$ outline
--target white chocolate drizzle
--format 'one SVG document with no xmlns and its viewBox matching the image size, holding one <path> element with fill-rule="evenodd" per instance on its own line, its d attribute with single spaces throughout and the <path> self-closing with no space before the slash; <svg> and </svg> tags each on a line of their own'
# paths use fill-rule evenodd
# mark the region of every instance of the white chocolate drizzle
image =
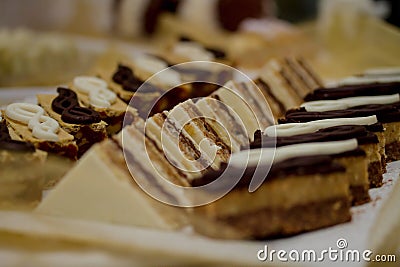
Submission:
<svg viewBox="0 0 400 267">
<path fill-rule="evenodd" d="M 292 123 L 270 126 L 265 129 L 264 134 L 270 137 L 285 137 L 313 133 L 319 130 L 331 127 L 349 125 L 370 125 L 374 124 L 378 122 L 377 118 L 374 114 L 373 116 L 364 117 L 348 118 L 343 118 L 327 119 L 314 121 L 303 123 Z"/>
<path fill-rule="evenodd" d="M 274 148 L 264 148 L 249 150 L 244 150 L 232 155 L 229 162 L 232 166 L 240 168 L 247 167 L 254 167 L 258 165 L 269 165 L 287 160 L 292 158 L 299 157 L 338 154 L 354 150 L 359 146 L 356 138 L 343 141 L 322 142 L 297 144 Z"/>
<path fill-rule="evenodd" d="M 101 108 L 109 108 L 117 100 L 117 96 L 113 91 L 109 90 L 106 81 L 96 77 L 84 76 L 77 76 L 73 81 L 75 88 L 80 92 L 89 96 L 89 100 L 90 104 L 94 107 Z"/>
<path fill-rule="evenodd" d="M 376 104 L 390 104 L 395 103 L 400 101 L 400 94 L 393 94 L 395 95 L 373 96 L 365 96 L 345 98 L 337 100 L 323 100 L 307 102 L 300 106 L 303 107 L 309 112 L 321 112 L 337 110 L 342 110 L 358 106 Z"/>
<path fill-rule="evenodd" d="M 43 108 L 37 105 L 25 103 L 14 103 L 7 106 L 6 111 L 6 115 L 11 119 L 27 125 L 32 132 L 32 134 L 35 138 L 42 139 L 48 141 L 52 141 L 56 142 L 60 140 L 57 134 L 60 128 L 58 122 L 52 118 L 46 116 Z"/>
<path fill-rule="evenodd" d="M 212 53 L 204 49 L 204 47 L 197 43 L 193 42 L 180 42 L 176 44 L 175 45 L 173 49 L 173 53 L 184 58 L 188 59 L 192 61 L 211 61 L 215 59 Z"/>
</svg>

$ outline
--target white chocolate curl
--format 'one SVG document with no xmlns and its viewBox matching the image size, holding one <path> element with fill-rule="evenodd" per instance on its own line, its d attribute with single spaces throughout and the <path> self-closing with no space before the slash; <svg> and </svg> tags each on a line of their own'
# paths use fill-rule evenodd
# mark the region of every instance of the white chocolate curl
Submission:
<svg viewBox="0 0 400 267">
<path fill-rule="evenodd" d="M 366 96 L 345 98 L 337 100 L 325 100 L 306 102 L 300 106 L 303 107 L 309 112 L 321 112 L 337 110 L 342 110 L 347 109 L 353 107 L 364 105 L 379 104 L 390 104 L 395 103 L 400 101 L 400 96 L 398 93 L 393 95 L 373 96 Z"/>
<path fill-rule="evenodd" d="M 84 76 L 79 76 L 74 79 L 74 85 L 79 92 L 89 95 L 89 100 L 91 105 L 98 108 L 109 108 L 116 101 L 117 97 L 115 93 L 108 89 L 107 83 L 103 80 L 96 77 Z"/>
<path fill-rule="evenodd" d="M 42 139 L 48 141 L 52 141 L 56 142 L 60 140 L 57 134 L 60 128 L 57 121 L 45 115 L 44 109 L 37 105 L 25 103 L 15 103 L 7 106 L 6 111 L 6 115 L 11 119 L 27 125 L 32 132 L 32 134 L 35 138 Z"/>
<path fill-rule="evenodd" d="M 366 117 L 346 118 L 327 119 L 314 121 L 303 123 L 291 123 L 271 126 L 266 128 L 264 134 L 271 137 L 283 137 L 294 136 L 302 134 L 307 134 L 316 132 L 319 130 L 331 127 L 349 125 L 371 125 L 378 122 L 376 115 Z"/>
</svg>

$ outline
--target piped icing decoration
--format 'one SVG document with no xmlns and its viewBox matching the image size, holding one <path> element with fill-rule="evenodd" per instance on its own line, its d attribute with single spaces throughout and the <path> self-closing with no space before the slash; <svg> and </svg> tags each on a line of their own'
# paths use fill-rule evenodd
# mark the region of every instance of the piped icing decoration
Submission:
<svg viewBox="0 0 400 267">
<path fill-rule="evenodd" d="M 175 70 L 169 69 L 168 63 L 153 56 L 143 54 L 134 58 L 133 61 L 137 67 L 145 71 L 154 75 L 151 78 L 151 80 L 166 86 L 176 86 L 182 84 L 182 81 L 179 73 Z"/>
<path fill-rule="evenodd" d="M 231 164 L 235 167 L 241 168 L 246 167 L 254 167 L 259 164 L 263 165 L 267 164 L 278 163 L 289 159 L 298 157 L 332 155 L 338 154 L 354 150 L 358 147 L 358 143 L 356 139 L 350 139 L 343 141 L 322 142 L 310 143 L 305 143 L 285 146 L 276 148 L 263 148 L 250 150 L 246 150 L 233 154 L 230 159 L 229 164 Z"/>
<path fill-rule="evenodd" d="M 80 107 L 78 100 L 77 94 L 73 91 L 67 88 L 63 88 L 59 87 L 56 91 L 60 94 L 52 101 L 52 110 L 61 115 L 61 118 L 64 122 L 72 124 L 88 124 L 97 123 L 101 121 L 100 114 L 97 112 L 88 108 Z"/>
<path fill-rule="evenodd" d="M 89 100 L 91 105 L 95 107 L 102 108 L 109 108 L 112 104 L 116 102 L 117 98 L 116 94 L 110 90 L 108 88 L 106 81 L 96 77 L 82 76 L 78 76 L 73 80 L 74 85 L 79 92 L 89 95 Z"/>
<path fill-rule="evenodd" d="M 353 97 L 345 98 L 337 100 L 323 100 L 307 102 L 301 105 L 301 107 L 304 107 L 307 112 L 321 112 L 337 110 L 342 110 L 358 106 L 367 105 L 375 105 L 392 104 L 400 101 L 400 94 L 393 94 L 395 95 L 375 96 L 369 96 Z"/>
<path fill-rule="evenodd" d="M 349 125 L 372 125 L 378 123 L 377 117 L 375 115 L 371 116 L 352 118 L 346 118 L 328 119 L 313 121 L 305 123 L 293 123 L 283 124 L 271 126 L 266 128 L 264 132 L 265 135 L 271 137 L 286 137 L 317 132 L 319 130 L 331 127 Z"/>
<path fill-rule="evenodd" d="M 143 84 L 143 81 L 142 81 L 135 76 L 133 70 L 127 66 L 120 64 L 119 63 L 117 71 L 114 74 L 112 78 L 113 81 L 118 84 L 122 86 L 122 88 L 126 91 L 132 92 L 136 92 L 141 86 L 145 86 L 144 92 L 154 92 L 159 90 L 155 87 L 149 84 L 150 83 Z"/>
<path fill-rule="evenodd" d="M 34 152 L 35 150 L 34 146 L 30 143 L 25 142 L 21 141 L 13 140 L 12 139 L 9 133 L 9 131 L 5 122 L 0 119 L 0 150 L 8 150 L 26 152 Z"/>
<path fill-rule="evenodd" d="M 45 115 L 44 109 L 38 105 L 25 103 L 14 103 L 7 106 L 6 111 L 7 117 L 11 119 L 27 125 L 30 130 L 32 131 L 32 135 L 36 138 L 48 141 L 52 141 L 56 142 L 59 141 L 58 132 L 60 127 L 57 121 Z"/>
<path fill-rule="evenodd" d="M 400 78 L 400 67 L 388 67 L 386 68 L 380 68 L 368 69 L 365 71 L 364 71 L 363 75 L 368 76 L 398 76 L 399 80 Z"/>
</svg>

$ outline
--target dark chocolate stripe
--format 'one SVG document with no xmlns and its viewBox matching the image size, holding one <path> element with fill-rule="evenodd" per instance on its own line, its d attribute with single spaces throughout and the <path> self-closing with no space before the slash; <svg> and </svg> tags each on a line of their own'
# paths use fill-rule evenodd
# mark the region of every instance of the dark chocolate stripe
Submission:
<svg viewBox="0 0 400 267">
<path fill-rule="evenodd" d="M 111 138 L 111 139 L 116 145 L 119 148 L 120 152 L 124 154 L 125 161 L 129 164 L 134 164 L 135 168 L 139 168 L 140 172 L 144 174 L 145 177 L 141 177 L 147 179 L 151 185 L 158 189 L 158 190 L 166 196 L 170 200 L 175 202 L 173 203 L 178 203 L 178 200 L 173 195 L 168 192 L 158 183 L 156 178 L 154 177 L 152 173 L 148 172 L 145 168 L 143 168 L 140 162 L 140 160 L 136 160 L 135 156 L 128 150 L 127 149 L 123 149 L 119 143 L 115 140 Z M 135 182 L 136 182 L 134 178 L 132 176 L 133 180 Z M 131 176 L 133 175 L 130 172 Z"/>
<path fill-rule="evenodd" d="M 326 88 L 319 88 L 305 97 L 305 101 L 328 100 L 335 100 L 343 98 L 362 96 L 370 96 L 389 95 L 396 94 L 400 93 L 400 82 L 393 82 L 389 83 L 375 83 L 355 85 L 348 85 L 336 87 Z"/>
<path fill-rule="evenodd" d="M 359 144 L 359 145 L 368 144 L 375 144 L 379 143 L 378 137 L 371 132 L 367 131 L 366 127 L 362 126 L 354 125 L 348 126 L 341 126 L 331 127 L 324 129 L 318 131 L 314 133 L 304 134 L 292 136 L 282 137 L 270 137 L 257 134 L 255 136 L 256 139 L 251 143 L 250 148 L 254 149 L 262 147 L 278 147 L 291 145 L 303 143 L 322 142 L 340 141 L 345 140 L 356 138 Z"/>
<path fill-rule="evenodd" d="M 273 102 L 277 104 L 280 110 L 281 114 L 283 114 L 286 110 L 285 106 L 284 105 L 281 101 L 279 101 L 277 97 L 273 94 L 271 89 L 267 83 L 260 79 L 257 79 L 255 82 L 268 96 Z"/>
<path fill-rule="evenodd" d="M 355 107 L 343 110 L 330 111 L 322 112 L 308 112 L 303 108 L 294 109 L 287 111 L 284 119 L 279 119 L 279 123 L 283 124 L 286 123 L 297 123 L 306 122 L 325 119 L 340 118 L 362 117 L 367 116 L 376 115 L 379 122 L 384 123 L 396 122 L 400 121 L 400 116 L 399 103 L 388 105 L 367 105 Z"/>
<path fill-rule="evenodd" d="M 35 152 L 35 148 L 32 144 L 27 142 L 21 141 L 12 140 L 11 136 L 10 136 L 8 128 L 6 123 L 4 119 L 0 123 L 0 150 L 6 150 L 24 152 Z"/>
<path fill-rule="evenodd" d="M 304 60 L 300 59 L 296 60 L 314 81 L 315 82 L 317 86 L 322 87 L 323 85 L 323 83 L 312 69 Z"/>
</svg>

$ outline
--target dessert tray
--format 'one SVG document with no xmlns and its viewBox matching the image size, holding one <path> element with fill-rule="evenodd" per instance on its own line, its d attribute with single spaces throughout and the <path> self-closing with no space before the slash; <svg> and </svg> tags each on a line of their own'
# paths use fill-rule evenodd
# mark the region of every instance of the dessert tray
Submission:
<svg viewBox="0 0 400 267">
<path fill-rule="evenodd" d="M 336 261 L 327 259 L 323 262 L 313 261 L 283 262 L 276 258 L 263 261 L 258 259 L 259 252 L 267 246 L 268 250 L 300 251 L 314 250 L 319 256 L 323 250 L 340 248 L 345 245 L 342 250 L 372 251 L 374 255 L 380 253 L 381 242 L 389 242 L 388 235 L 392 232 L 392 239 L 397 239 L 398 235 L 395 228 L 398 219 L 397 214 L 389 212 L 392 205 L 396 207 L 400 190 L 399 176 L 400 172 L 400 161 L 388 164 L 387 172 L 384 176 L 384 185 L 380 188 L 370 190 L 372 202 L 352 208 L 352 221 L 347 223 L 287 238 L 261 241 L 229 241 L 206 238 L 196 234 L 189 228 L 176 232 L 171 232 L 119 225 L 49 216 L 23 211 L 0 211 L 0 244 L 0 256 L 2 264 L 9 266 L 22 266 L 28 264 L 32 266 L 71 266 L 113 266 L 178 265 L 183 266 L 205 264 L 218 266 L 235 264 L 240 265 L 289 266 L 293 264 L 308 266 L 341 266 L 345 263 L 351 266 L 367 266 L 367 261 Z M 34 96 L 38 93 L 52 93 L 54 89 L 41 87 L 13 90 L 4 88 L 0 90 L 0 100 L 35 102 Z"/>
</svg>

